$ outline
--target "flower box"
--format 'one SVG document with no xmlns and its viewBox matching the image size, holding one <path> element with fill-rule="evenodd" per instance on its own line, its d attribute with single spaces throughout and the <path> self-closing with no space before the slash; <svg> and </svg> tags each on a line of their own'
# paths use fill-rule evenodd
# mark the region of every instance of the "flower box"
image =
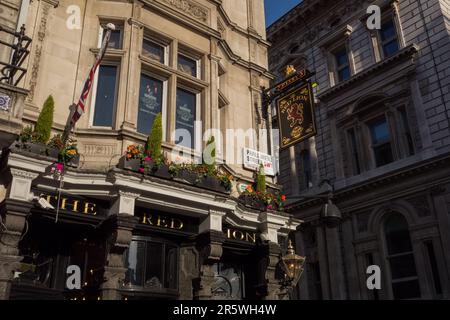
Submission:
<svg viewBox="0 0 450 320">
<path fill-rule="evenodd" d="M 215 177 L 211 176 L 206 176 L 200 181 L 199 186 L 203 188 L 222 193 L 227 193 L 229 192 L 226 187 L 222 184 L 220 180 Z"/>
<path fill-rule="evenodd" d="M 60 149 L 56 148 L 47 148 L 46 151 L 47 156 L 49 156 L 49 157 L 58 159 L 60 153 Z"/>
<path fill-rule="evenodd" d="M 177 178 L 182 180 L 190 184 L 197 184 L 199 181 L 200 180 L 197 173 L 191 171 L 189 170 L 184 169 L 180 170 L 177 176 Z"/>
<path fill-rule="evenodd" d="M 169 166 L 165 164 L 161 164 L 160 166 L 154 166 L 152 172 L 153 175 L 159 178 L 167 179 L 171 179 L 174 177 L 170 174 L 169 170 Z"/>
<path fill-rule="evenodd" d="M 127 159 L 125 156 L 121 158 L 119 162 L 119 168 L 126 170 L 134 171 L 135 172 L 139 172 L 139 170 L 141 166 L 141 160 L 139 159 Z"/>
</svg>

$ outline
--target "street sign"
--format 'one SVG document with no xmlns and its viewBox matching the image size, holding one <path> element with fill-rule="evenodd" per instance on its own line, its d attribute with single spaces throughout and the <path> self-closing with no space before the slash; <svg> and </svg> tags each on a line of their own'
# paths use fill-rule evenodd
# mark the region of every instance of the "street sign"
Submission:
<svg viewBox="0 0 450 320">
<path fill-rule="evenodd" d="M 251 170 L 257 170 L 262 163 L 265 170 L 265 174 L 268 176 L 275 176 L 275 171 L 274 166 L 273 157 L 267 154 L 254 150 L 248 148 L 244 148 L 244 153 L 243 157 L 244 163 L 244 168 Z"/>
</svg>

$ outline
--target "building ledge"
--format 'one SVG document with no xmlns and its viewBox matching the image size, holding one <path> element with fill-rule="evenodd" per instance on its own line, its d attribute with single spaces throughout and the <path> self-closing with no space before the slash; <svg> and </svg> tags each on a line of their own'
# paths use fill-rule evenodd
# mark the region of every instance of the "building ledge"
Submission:
<svg viewBox="0 0 450 320">
<path fill-rule="evenodd" d="M 405 60 L 413 58 L 415 54 L 419 51 L 419 47 L 415 44 L 411 44 L 398 52 L 393 56 L 389 58 L 385 59 L 362 71 L 356 74 L 349 79 L 330 88 L 321 93 L 318 94 L 317 98 L 322 101 L 328 100 L 339 94 L 354 85 L 365 80 L 370 77 L 374 76 L 376 73 L 391 69 L 395 65 Z"/>
</svg>

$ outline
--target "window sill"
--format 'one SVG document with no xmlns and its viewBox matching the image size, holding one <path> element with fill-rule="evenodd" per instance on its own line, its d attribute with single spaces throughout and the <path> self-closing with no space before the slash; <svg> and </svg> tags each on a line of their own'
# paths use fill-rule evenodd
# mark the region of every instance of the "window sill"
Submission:
<svg viewBox="0 0 450 320">
<path fill-rule="evenodd" d="M 105 56 L 105 58 L 121 58 L 126 55 L 126 51 L 122 49 L 112 49 L 108 48 L 106 51 Z M 97 56 L 100 50 L 99 48 L 92 48 L 91 47 L 90 52 L 95 54 Z"/>
</svg>

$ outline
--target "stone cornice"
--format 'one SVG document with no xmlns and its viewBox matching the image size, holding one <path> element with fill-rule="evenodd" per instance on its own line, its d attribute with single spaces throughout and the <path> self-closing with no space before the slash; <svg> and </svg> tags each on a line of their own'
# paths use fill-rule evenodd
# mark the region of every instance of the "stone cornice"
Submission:
<svg viewBox="0 0 450 320">
<path fill-rule="evenodd" d="M 413 58 L 414 56 L 419 50 L 418 45 L 413 44 L 404 48 L 391 57 L 383 60 L 377 63 L 361 72 L 358 73 L 347 80 L 334 86 L 327 90 L 318 94 L 317 98 L 322 101 L 326 101 L 330 99 L 336 95 L 341 93 L 345 90 L 350 88 L 354 88 L 357 83 L 362 83 L 366 78 L 371 77 L 378 72 L 382 72 L 391 68 L 396 64 L 405 60 Z"/>
</svg>

